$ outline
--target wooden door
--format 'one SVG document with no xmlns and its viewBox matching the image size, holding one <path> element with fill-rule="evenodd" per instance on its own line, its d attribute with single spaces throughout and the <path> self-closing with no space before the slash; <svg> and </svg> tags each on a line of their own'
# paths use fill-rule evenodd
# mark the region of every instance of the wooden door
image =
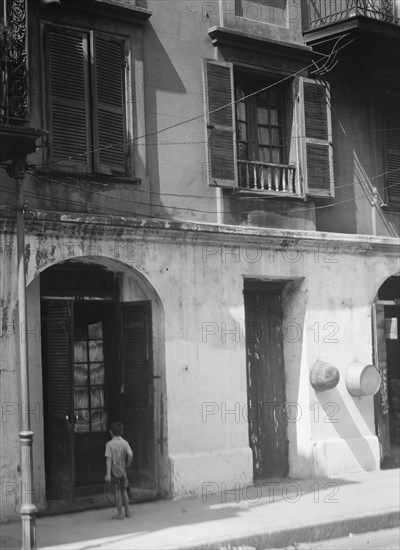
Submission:
<svg viewBox="0 0 400 550">
<path fill-rule="evenodd" d="M 110 412 L 115 409 L 114 396 L 111 390 L 113 377 L 118 377 L 118 362 L 112 360 L 114 350 L 113 325 L 115 304 L 99 301 L 78 301 L 75 305 L 73 327 L 73 410 L 75 469 L 75 482 L 77 494 L 87 494 L 91 491 L 96 492 L 103 489 L 105 470 L 105 460 L 104 455 L 106 443 L 109 439 Z"/>
<path fill-rule="evenodd" d="M 134 459 L 127 473 L 132 485 L 140 489 L 150 490 L 155 488 L 154 430 L 154 390 L 151 331 L 151 311 L 149 302 L 121 304 L 121 322 L 122 326 L 121 343 L 123 377 L 122 408 L 122 421 L 124 425 L 124 436 L 132 446 Z"/>
<path fill-rule="evenodd" d="M 381 375 L 381 383 L 379 392 L 375 396 L 374 404 L 376 432 L 379 440 L 381 457 L 381 463 L 390 453 L 389 411 L 388 386 L 386 351 L 385 326 L 385 314 L 384 305 L 377 302 L 372 307 L 373 350 L 374 354 L 374 363 Z"/>
<path fill-rule="evenodd" d="M 74 434 L 73 423 L 71 366 L 72 362 L 71 350 L 72 332 L 73 302 L 67 299 L 45 301 L 43 307 L 43 319 L 45 327 L 46 338 L 44 355 L 45 361 L 45 434 L 46 442 L 45 455 L 47 500 L 68 500 L 74 497 Z"/>
<path fill-rule="evenodd" d="M 47 337 L 43 345 L 46 351 L 44 390 L 46 407 L 45 425 L 46 433 L 46 479 L 48 500 L 72 500 L 77 496 L 103 491 L 105 470 L 104 447 L 109 438 L 109 423 L 118 418 L 118 403 L 116 392 L 119 379 L 119 364 L 115 357 L 115 303 L 100 301 L 56 299 L 43 301 L 43 306 Z"/>
<path fill-rule="evenodd" d="M 255 479 L 274 477 L 285 477 L 288 472 L 287 437 L 287 427 L 282 327 L 281 300 L 280 286 L 272 285 L 265 283 L 250 282 L 245 284 L 245 312 L 246 334 L 247 372 L 249 431 L 250 446 L 253 453 L 253 470 Z"/>
</svg>

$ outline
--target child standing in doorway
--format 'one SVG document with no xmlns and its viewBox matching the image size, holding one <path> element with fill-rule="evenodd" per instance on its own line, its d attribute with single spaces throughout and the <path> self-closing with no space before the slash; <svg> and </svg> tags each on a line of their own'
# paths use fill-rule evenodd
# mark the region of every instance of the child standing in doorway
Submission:
<svg viewBox="0 0 400 550">
<path fill-rule="evenodd" d="M 124 506 L 126 517 L 130 517 L 129 502 L 127 492 L 128 481 L 127 477 L 126 468 L 131 464 L 133 456 L 131 448 L 126 440 L 122 438 L 123 430 L 123 426 L 121 422 L 115 422 L 111 425 L 110 434 L 112 438 L 106 445 L 105 452 L 107 473 L 105 478 L 106 482 L 111 482 L 114 494 L 115 502 L 117 510 L 117 515 L 112 518 L 123 520 L 122 505 Z"/>
</svg>

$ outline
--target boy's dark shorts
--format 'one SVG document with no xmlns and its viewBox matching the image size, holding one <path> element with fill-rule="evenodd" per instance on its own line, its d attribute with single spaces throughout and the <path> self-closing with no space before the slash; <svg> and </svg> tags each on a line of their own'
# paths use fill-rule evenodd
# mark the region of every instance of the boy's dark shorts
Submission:
<svg viewBox="0 0 400 550">
<path fill-rule="evenodd" d="M 127 477 L 117 478 L 113 476 L 111 476 L 111 487 L 115 490 L 116 490 L 120 489 L 121 491 L 126 489 L 129 485 Z"/>
</svg>

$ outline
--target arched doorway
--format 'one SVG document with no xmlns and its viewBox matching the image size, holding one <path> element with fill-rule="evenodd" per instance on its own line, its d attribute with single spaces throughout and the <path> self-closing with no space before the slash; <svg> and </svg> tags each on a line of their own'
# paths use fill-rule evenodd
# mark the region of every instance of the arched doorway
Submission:
<svg viewBox="0 0 400 550">
<path fill-rule="evenodd" d="M 47 269 L 40 275 L 40 282 L 45 459 L 47 500 L 72 504 L 83 500 L 99 503 L 95 495 L 104 494 L 105 461 L 104 454 L 105 444 L 109 437 L 109 425 L 118 419 L 124 423 L 124 436 L 129 442 L 134 452 L 134 459 L 128 473 L 133 495 L 138 500 L 155 498 L 160 492 L 157 476 L 157 433 L 160 429 L 156 403 L 160 400 L 154 383 L 161 377 L 154 368 L 154 333 L 153 312 L 156 299 L 145 283 L 134 277 L 127 267 L 119 269 L 114 265 L 107 265 L 107 261 L 64 261 Z"/>
<path fill-rule="evenodd" d="M 400 276 L 396 275 L 388 278 L 380 287 L 375 301 L 373 305 L 374 359 L 375 363 L 380 369 L 382 380 L 380 390 L 375 397 L 375 415 L 377 435 L 379 439 L 381 452 L 381 469 L 400 467 L 400 342 L 399 338 L 400 316 Z"/>
</svg>

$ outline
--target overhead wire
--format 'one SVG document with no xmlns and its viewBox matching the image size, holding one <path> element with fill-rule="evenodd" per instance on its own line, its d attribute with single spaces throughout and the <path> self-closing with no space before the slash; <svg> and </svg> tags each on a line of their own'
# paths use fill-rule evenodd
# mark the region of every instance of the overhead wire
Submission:
<svg viewBox="0 0 400 550">
<path fill-rule="evenodd" d="M 90 151 L 90 154 L 114 147 L 123 143 L 127 143 L 154 136 L 166 131 L 205 117 L 204 112 L 202 114 L 179 122 L 156 131 L 139 136 L 126 141 L 113 143 Z M 285 81 L 296 76 L 314 65 L 314 62 L 291 74 L 288 75 L 276 82 L 250 93 L 245 96 L 212 110 L 208 111 L 208 115 L 212 114 L 235 104 L 248 98 L 280 84 Z M 140 193 L 157 194 L 161 196 L 171 196 L 196 198 L 204 200 L 215 200 L 215 197 L 206 197 L 199 195 L 192 195 L 165 193 L 160 193 L 148 190 L 141 190 L 136 188 Z M 124 202 L 129 202 L 145 206 L 158 206 L 162 207 L 195 212 L 208 213 L 207 211 L 185 207 L 158 205 L 136 201 L 124 198 Z M 61 181 L 33 172 L 37 176 L 52 182 L 77 189 L 87 192 L 87 189 Z M 208 142 L 200 141 L 198 142 L 170 142 L 150 144 L 149 143 L 137 144 L 145 146 L 175 145 L 179 144 L 183 145 L 204 144 Z M 89 153 L 85 152 L 80 154 L 35 166 L 39 167 L 44 165 L 47 167 L 52 164 L 56 164 L 84 156 Z M 329 58 L 335 53 L 349 45 L 348 42 L 336 50 L 337 41 L 329 54 L 320 54 Z M 397 128 L 388 128 L 390 129 L 368 130 L 364 131 L 346 132 L 346 135 L 354 133 L 375 132 L 399 129 Z M 350 199 L 327 205 L 317 206 L 316 209 L 330 207 L 356 199 L 356 197 Z M 397 170 L 382 173 L 362 181 L 367 182 Z M 336 190 L 347 186 L 354 185 L 354 182 L 335 187 Z M 55 200 L 65 202 L 65 198 L 54 197 Z M 291 209 L 289 212 L 308 210 L 309 209 Z M 91 193 L 104 197 L 103 194 L 90 190 Z M 120 197 L 108 197 L 119 201 Z M 293 136 L 297 139 L 306 136 Z M 394 184 L 388 187 L 391 187 L 398 184 Z M 96 205 L 97 209 L 101 205 Z M 328 63 L 328 59 L 324 66 Z M 45 197 L 49 198 L 47 194 Z M 76 202 L 81 205 L 79 201 Z"/>
<path fill-rule="evenodd" d="M 70 160 L 75 159 L 106 150 L 125 144 L 131 143 L 143 139 L 160 134 L 164 132 L 181 126 L 200 119 L 232 106 L 239 102 L 269 89 L 280 84 L 285 81 L 294 77 L 313 66 L 313 63 L 310 64 L 289 75 L 284 77 L 278 81 L 250 93 L 243 97 L 206 112 L 173 124 L 161 129 L 138 136 L 127 140 L 123 140 L 93 149 L 88 152 L 81 153 L 38 165 L 37 166 L 56 164 Z"/>
<path fill-rule="evenodd" d="M 163 208 L 170 210 L 176 210 L 188 212 L 193 212 L 205 214 L 215 213 L 213 211 L 185 206 L 166 205 L 161 203 L 157 204 L 140 201 L 136 201 L 125 197 L 122 202 L 146 207 Z M 55 200 L 61 202 L 71 202 L 71 205 L 82 206 L 82 202 L 67 198 L 51 196 L 34 192 L 32 192 L 28 195 L 32 198 L 36 196 L 49 200 Z M 363 198 L 369 197 L 365 194 L 341 201 L 336 201 L 327 205 L 314 206 L 314 210 L 324 209 Z M 39 176 L 56 183 L 75 190 L 78 189 L 87 193 L 88 189 L 72 184 L 43 176 Z M 111 197 L 97 191 L 90 190 L 91 194 L 97 195 L 103 198 L 107 197 L 108 200 L 112 199 L 117 201 L 121 201 L 121 197 Z M 367 182 L 394 172 L 399 172 L 400 168 L 394 170 L 383 172 L 364 181 Z M 199 198 L 212 200 L 214 197 L 205 197 L 177 194 L 169 194 L 173 196 L 188 198 Z M 280 213 L 305 212 L 310 208 L 303 208 L 280 211 Z M 109 212 L 110 207 L 95 204 L 95 207 Z M 123 215 L 137 215 L 122 209 L 118 211 Z M 336 186 L 335 189 L 350 186 L 354 186 L 354 182 L 340 186 Z M 380 191 L 399 185 L 396 183 L 381 188 Z M 243 210 L 242 214 L 250 213 L 252 210 Z M 291 199 L 290 195 L 282 195 L 282 198 L 287 198 Z M 232 214 L 230 210 L 221 212 L 225 214 Z M 7 191 L 12 194 L 5 186 L 0 186 Z M 321 196 L 322 200 L 330 197 Z M 236 200 L 242 200 L 238 197 L 235 197 Z M 152 218 L 157 216 L 148 216 Z M 231 198 L 230 199 L 234 198 L 234 194 Z"/>
<path fill-rule="evenodd" d="M 194 198 L 198 199 L 215 201 L 215 197 L 210 197 L 199 195 L 192 195 L 181 193 L 167 193 L 148 190 L 135 187 L 134 190 L 144 194 L 155 195 L 162 197 Z M 86 192 L 89 190 L 74 183 L 70 183 L 52 178 L 46 175 L 36 174 L 33 171 L 33 175 L 42 179 L 48 181 L 61 185 Z M 363 179 L 359 179 L 357 183 L 367 183 L 391 173 L 399 172 L 400 168 L 397 169 L 385 171 L 369 178 Z M 155 206 L 153 203 L 144 203 L 141 201 L 136 201 L 126 198 L 123 202 L 131 202 L 135 204 L 141 204 L 149 206 Z M 335 190 L 347 187 L 354 186 L 354 180 L 352 182 L 340 185 L 335 187 Z M 104 197 L 104 194 L 90 189 L 90 193 Z M 232 188 L 234 192 L 246 190 L 246 188 Z M 119 197 L 115 197 L 108 195 L 109 198 L 120 200 Z M 240 200 L 240 198 L 233 195 L 234 200 Z M 301 198 L 300 194 L 295 196 L 300 198 Z M 172 205 L 170 208 L 174 208 Z"/>
</svg>

